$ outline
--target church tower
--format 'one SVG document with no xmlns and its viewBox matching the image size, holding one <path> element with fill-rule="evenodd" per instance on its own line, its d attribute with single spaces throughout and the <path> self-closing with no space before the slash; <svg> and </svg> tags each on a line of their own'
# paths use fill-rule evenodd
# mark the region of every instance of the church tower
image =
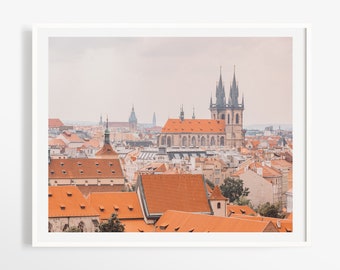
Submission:
<svg viewBox="0 0 340 270">
<path fill-rule="evenodd" d="M 134 110 L 134 106 L 132 106 L 132 110 L 129 118 L 129 128 L 131 132 L 135 132 L 137 129 L 137 120 L 136 115 Z"/>
<path fill-rule="evenodd" d="M 240 103 L 238 102 L 239 96 L 239 91 L 238 84 L 236 80 L 235 71 L 235 65 L 234 70 L 233 80 L 230 87 L 228 102 L 226 105 L 226 146 L 231 148 L 235 148 L 239 147 L 243 145 L 245 133 L 243 127 L 243 121 L 244 101 L 244 97 L 242 97 L 242 102 Z"/>
<path fill-rule="evenodd" d="M 220 69 L 220 77 L 216 87 L 216 103 L 214 104 L 213 105 L 212 98 L 211 96 L 210 103 L 210 108 L 209 108 L 211 112 L 211 119 L 225 119 L 226 115 L 226 103 L 225 90 L 224 85 L 222 81 L 221 66 Z"/>
</svg>

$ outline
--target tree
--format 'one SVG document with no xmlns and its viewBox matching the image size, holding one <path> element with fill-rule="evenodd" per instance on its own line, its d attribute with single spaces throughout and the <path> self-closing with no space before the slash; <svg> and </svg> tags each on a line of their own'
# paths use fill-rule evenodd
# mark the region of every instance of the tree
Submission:
<svg viewBox="0 0 340 270">
<path fill-rule="evenodd" d="M 102 222 L 99 226 L 99 232 L 124 232 L 125 228 L 125 225 L 120 222 L 116 213 L 113 213 L 107 222 Z"/>
<path fill-rule="evenodd" d="M 259 205 L 257 210 L 258 212 L 261 216 L 277 218 L 281 218 L 284 216 L 280 211 L 280 207 L 278 203 L 274 204 L 269 204 L 271 203 L 267 202 L 264 204 Z"/>
<path fill-rule="evenodd" d="M 244 201 L 245 197 L 249 195 L 249 189 L 243 187 L 243 180 L 239 179 L 235 179 L 229 177 L 224 180 L 224 182 L 220 187 L 223 196 L 227 197 L 231 203 L 238 203 L 239 199 L 242 197 L 243 202 Z"/>
<path fill-rule="evenodd" d="M 214 183 L 212 183 L 209 179 L 205 179 L 206 182 L 208 186 L 212 189 L 214 189 L 215 186 Z"/>
</svg>

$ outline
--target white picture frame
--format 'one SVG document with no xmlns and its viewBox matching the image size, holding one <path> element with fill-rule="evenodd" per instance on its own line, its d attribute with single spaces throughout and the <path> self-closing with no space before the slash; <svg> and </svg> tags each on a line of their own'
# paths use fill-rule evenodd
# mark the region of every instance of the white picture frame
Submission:
<svg viewBox="0 0 340 270">
<path fill-rule="evenodd" d="M 311 244 L 310 233 L 310 212 L 309 208 L 310 194 L 310 183 L 308 179 L 308 158 L 307 151 L 309 147 L 307 118 L 308 110 L 309 75 L 310 51 L 309 43 L 311 30 L 309 25 L 299 24 L 40 24 L 33 27 L 33 63 L 32 128 L 33 132 L 32 137 L 32 175 L 32 195 L 33 219 L 32 246 L 37 247 L 254 247 L 307 246 Z M 293 116 L 294 148 L 294 183 L 294 201 L 293 232 L 289 233 L 197 233 L 170 234 L 164 233 L 124 233 L 120 234 L 92 233 L 77 234 L 71 233 L 48 233 L 48 178 L 48 158 L 47 154 L 48 140 L 48 61 L 49 49 L 48 42 L 50 37 L 141 37 L 145 36 L 164 37 L 173 37 L 177 36 L 186 37 L 281 37 L 293 37 Z"/>
</svg>

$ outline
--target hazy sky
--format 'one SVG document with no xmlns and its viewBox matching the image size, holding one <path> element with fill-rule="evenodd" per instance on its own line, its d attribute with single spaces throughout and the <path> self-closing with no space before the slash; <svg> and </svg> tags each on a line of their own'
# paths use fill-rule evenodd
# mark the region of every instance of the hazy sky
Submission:
<svg viewBox="0 0 340 270">
<path fill-rule="evenodd" d="M 178 118 L 180 107 L 183 103 L 186 119 L 192 116 L 193 106 L 197 118 L 210 118 L 209 105 L 211 94 L 215 103 L 215 91 L 220 72 L 222 66 L 222 78 L 225 85 L 226 95 L 228 97 L 235 64 L 236 76 L 239 86 L 239 102 L 244 94 L 245 102 L 244 125 L 263 124 L 292 124 L 292 39 L 288 37 L 250 37 L 242 38 L 218 37 L 214 38 L 200 37 L 189 38 L 173 37 L 148 37 L 144 38 L 134 37 L 121 38 L 115 37 L 70 37 L 58 37 L 49 39 L 49 118 L 59 118 L 63 121 L 68 120 L 98 121 L 101 114 L 105 120 L 107 114 L 110 121 L 128 121 L 133 104 L 139 123 L 151 123 L 155 111 L 158 125 L 162 126 L 168 118 Z"/>
</svg>

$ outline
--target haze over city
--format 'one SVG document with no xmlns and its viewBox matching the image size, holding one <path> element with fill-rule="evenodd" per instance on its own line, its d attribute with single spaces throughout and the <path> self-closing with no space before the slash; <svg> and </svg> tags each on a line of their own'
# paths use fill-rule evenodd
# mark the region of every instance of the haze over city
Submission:
<svg viewBox="0 0 340 270">
<path fill-rule="evenodd" d="M 227 99 L 235 68 L 236 79 L 239 86 L 239 101 L 244 96 L 245 105 L 244 116 L 244 126 L 275 124 L 292 125 L 292 39 L 284 37 L 258 37 L 236 38 L 222 37 L 210 38 L 149 37 L 123 38 L 105 37 L 101 38 L 57 37 L 49 40 L 49 118 L 61 118 L 65 121 L 89 121 L 98 122 L 101 114 L 110 121 L 127 121 L 133 105 L 139 123 L 151 123 L 154 111 L 157 118 L 157 125 L 163 126 L 168 118 L 178 118 L 180 109 L 183 104 L 185 118 L 191 118 L 194 107 L 196 118 L 210 118 L 209 104 L 211 95 L 214 102 L 216 86 L 221 71 Z"/>
</svg>

